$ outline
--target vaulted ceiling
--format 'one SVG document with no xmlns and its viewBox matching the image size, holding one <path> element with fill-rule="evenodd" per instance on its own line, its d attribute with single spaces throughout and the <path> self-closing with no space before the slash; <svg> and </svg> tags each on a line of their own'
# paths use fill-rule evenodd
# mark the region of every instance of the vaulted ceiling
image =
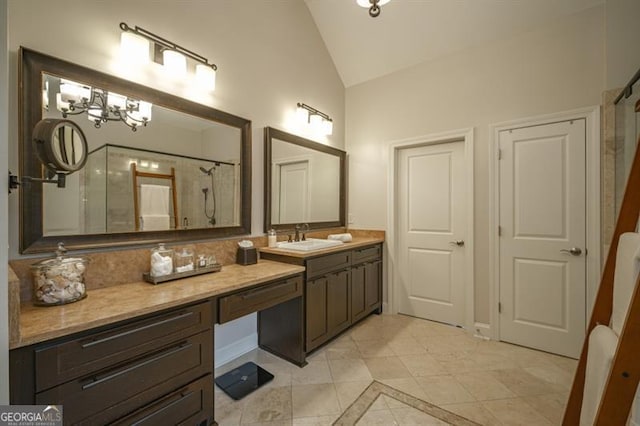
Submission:
<svg viewBox="0 0 640 426">
<path fill-rule="evenodd" d="M 382 7 L 380 16 L 371 19 L 367 10 L 357 5 L 356 0 L 305 0 L 345 86 L 347 87 L 424 62 L 432 60 L 499 39 L 503 39 L 532 30 L 556 19 L 602 4 L 605 0 L 392 0 Z"/>
</svg>

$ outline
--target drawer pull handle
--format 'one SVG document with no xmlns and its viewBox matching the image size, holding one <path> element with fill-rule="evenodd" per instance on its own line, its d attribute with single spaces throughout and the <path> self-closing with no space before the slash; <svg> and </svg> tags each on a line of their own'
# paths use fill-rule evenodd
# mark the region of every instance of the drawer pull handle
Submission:
<svg viewBox="0 0 640 426">
<path fill-rule="evenodd" d="M 264 288 L 257 289 L 246 293 L 241 295 L 241 299 L 245 300 L 261 296 L 262 295 L 291 284 L 290 282 L 286 282 L 273 286 L 267 286 Z"/>
<path fill-rule="evenodd" d="M 82 390 L 86 390 L 98 385 L 109 381 L 140 368 L 153 363 L 166 357 L 175 354 L 191 347 L 193 344 L 185 342 L 179 346 L 167 351 L 161 353 L 151 358 L 144 360 L 144 361 L 108 375 L 100 378 L 95 377 L 91 382 L 82 385 Z"/>
<path fill-rule="evenodd" d="M 82 344 L 80 348 L 84 349 L 129 335 L 152 328 L 160 325 L 164 325 L 171 322 L 188 317 L 193 315 L 193 311 L 188 311 L 172 317 L 159 321 L 154 322 L 146 325 L 129 330 L 109 336 L 99 339 Z"/>
<path fill-rule="evenodd" d="M 164 406 L 158 410 L 149 414 L 136 422 L 131 424 L 131 426 L 135 426 L 139 425 L 144 424 L 152 418 L 161 414 L 192 395 L 193 391 L 185 393 L 184 390 L 180 392 L 180 398 Z"/>
</svg>

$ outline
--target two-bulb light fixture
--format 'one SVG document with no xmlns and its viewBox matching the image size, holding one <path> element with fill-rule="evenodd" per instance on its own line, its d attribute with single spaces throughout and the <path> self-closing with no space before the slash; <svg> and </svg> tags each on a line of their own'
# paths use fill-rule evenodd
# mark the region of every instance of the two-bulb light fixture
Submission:
<svg viewBox="0 0 640 426">
<path fill-rule="evenodd" d="M 297 103 L 296 115 L 297 121 L 303 125 L 308 125 L 314 133 L 328 136 L 333 133 L 333 121 L 328 115 L 318 110 L 303 103 Z"/>
<path fill-rule="evenodd" d="M 381 10 L 381 6 L 389 2 L 391 0 L 357 0 L 357 4 L 362 7 L 369 9 L 369 15 L 374 18 L 380 15 Z"/>
<path fill-rule="evenodd" d="M 111 121 L 120 121 L 130 127 L 132 131 L 136 131 L 138 127 L 145 126 L 151 121 L 152 113 L 152 104 L 147 102 L 131 98 L 112 92 L 79 83 L 66 79 L 61 79 L 59 89 L 56 95 L 56 108 L 62 113 L 63 119 L 71 115 L 77 115 L 86 113 L 89 120 L 93 122 L 96 128 L 100 128 L 102 124 Z M 43 93 L 44 108 L 49 109 L 49 85 L 46 81 Z"/>
<path fill-rule="evenodd" d="M 170 77 L 178 79 L 187 77 L 188 72 L 187 58 L 196 62 L 194 74 L 196 82 L 201 89 L 211 91 L 215 90 L 217 66 L 204 57 L 179 45 L 137 26 L 132 28 L 122 21 L 119 28 L 123 31 L 121 35 L 121 52 L 127 61 L 134 63 L 143 63 L 151 60 L 162 65 L 164 70 Z"/>
</svg>

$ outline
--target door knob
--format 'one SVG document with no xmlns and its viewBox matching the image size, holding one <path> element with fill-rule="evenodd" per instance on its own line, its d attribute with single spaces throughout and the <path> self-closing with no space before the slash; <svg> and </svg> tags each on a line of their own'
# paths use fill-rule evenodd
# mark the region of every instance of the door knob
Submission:
<svg viewBox="0 0 640 426">
<path fill-rule="evenodd" d="M 561 249 L 560 252 L 567 253 L 568 253 L 574 256 L 578 256 L 582 254 L 582 250 L 580 248 L 576 247 L 572 247 L 571 249 Z"/>
<path fill-rule="evenodd" d="M 465 243 L 464 240 L 457 240 L 453 241 L 450 241 L 450 245 L 455 245 L 459 247 L 463 247 Z"/>
</svg>

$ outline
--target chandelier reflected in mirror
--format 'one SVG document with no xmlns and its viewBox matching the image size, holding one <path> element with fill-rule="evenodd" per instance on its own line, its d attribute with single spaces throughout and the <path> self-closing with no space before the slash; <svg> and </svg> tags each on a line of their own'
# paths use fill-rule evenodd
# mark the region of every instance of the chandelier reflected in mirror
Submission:
<svg viewBox="0 0 640 426">
<path fill-rule="evenodd" d="M 380 15 L 381 10 L 381 6 L 383 6 L 391 0 L 357 0 L 358 5 L 365 8 L 369 8 L 369 15 L 374 18 Z"/>
<path fill-rule="evenodd" d="M 100 128 L 102 124 L 112 121 L 119 121 L 130 127 L 132 131 L 136 131 L 140 126 L 144 127 L 151 121 L 152 113 L 152 103 L 130 98 L 126 96 L 89 86 L 69 80 L 61 79 L 59 91 L 56 95 L 56 107 L 62 114 L 64 118 L 73 115 L 87 114 L 88 120 L 93 122 L 96 128 Z M 44 90 L 43 98 L 48 101 L 48 84 Z M 45 108 L 48 108 L 48 102 L 45 102 Z"/>
</svg>

